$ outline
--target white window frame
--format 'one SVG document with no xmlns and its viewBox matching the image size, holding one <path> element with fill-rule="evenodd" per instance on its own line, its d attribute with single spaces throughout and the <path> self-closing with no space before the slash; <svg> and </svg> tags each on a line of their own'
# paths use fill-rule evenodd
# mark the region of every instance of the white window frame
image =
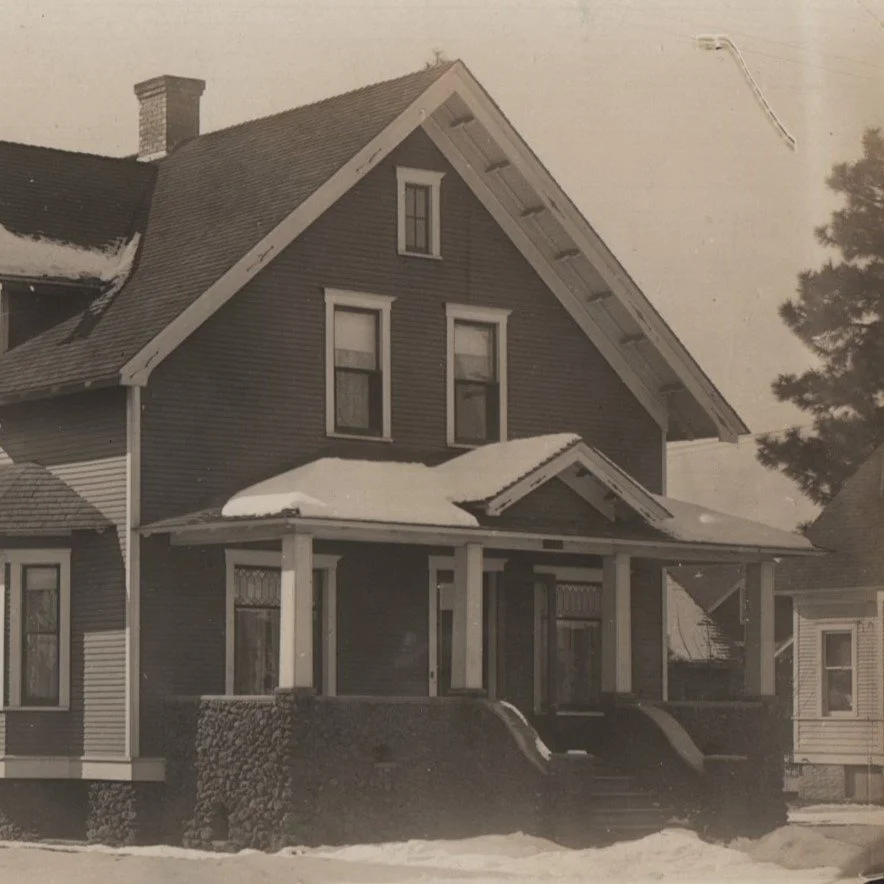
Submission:
<svg viewBox="0 0 884 884">
<path fill-rule="evenodd" d="M 391 309 L 396 297 L 353 291 L 325 288 L 326 317 L 325 342 L 326 376 L 326 433 L 327 437 L 387 442 L 392 441 L 392 415 L 391 348 Z M 379 318 L 379 362 L 382 374 L 382 431 L 380 436 L 336 432 L 335 420 L 335 350 L 334 327 L 335 311 L 340 307 L 378 312 Z"/>
<path fill-rule="evenodd" d="M 10 566 L 10 588 L 5 587 L 5 567 L 0 573 L 0 627 L 9 619 L 8 687 L 10 696 L 5 696 L 6 673 L 3 669 L 6 658 L 5 629 L 0 629 L 0 700 L 5 711 L 54 712 L 70 710 L 71 586 L 71 549 L 6 550 L 1 562 Z M 59 700 L 55 706 L 44 705 L 28 706 L 22 705 L 22 612 L 23 608 L 22 589 L 22 567 L 39 565 L 59 568 Z"/>
<path fill-rule="evenodd" d="M 499 441 L 506 441 L 508 428 L 507 323 L 511 310 L 449 303 L 446 307 L 447 323 L 446 389 L 447 411 L 447 445 L 452 448 L 471 449 L 480 446 L 456 441 L 455 409 L 454 332 L 456 322 L 461 321 L 495 326 L 497 338 L 496 343 L 499 404 Z"/>
<path fill-rule="evenodd" d="M 441 172 L 405 167 L 397 167 L 397 238 L 399 255 L 441 260 L 441 183 L 445 173 Z M 408 184 L 430 188 L 429 222 L 430 226 L 430 252 L 409 251 L 406 247 L 406 228 L 405 195 L 406 188 Z"/>
<path fill-rule="evenodd" d="M 818 704 L 819 718 L 824 719 L 836 719 L 840 718 L 853 719 L 857 718 L 859 713 L 859 700 L 860 694 L 858 680 L 859 675 L 858 662 L 858 631 L 856 621 L 847 622 L 835 620 L 817 622 L 818 674 L 818 687 L 819 699 Z M 826 691 L 825 636 L 829 633 L 849 633 L 851 637 L 852 707 L 851 711 L 830 711 L 826 709 Z"/>
<path fill-rule="evenodd" d="M 440 571 L 455 571 L 455 560 L 453 556 L 431 555 L 428 560 L 429 581 L 428 664 L 428 697 L 438 697 L 438 612 L 439 608 L 438 587 L 438 575 Z M 497 651 L 498 633 L 498 624 L 497 620 L 499 591 L 499 575 L 503 572 L 507 560 L 483 557 L 483 574 L 495 575 L 489 585 L 489 657 L 487 669 L 488 685 L 488 699 L 495 700 L 497 695 L 498 657 Z"/>
<path fill-rule="evenodd" d="M 322 675 L 323 679 L 322 692 L 324 696 L 337 696 L 337 567 L 341 556 L 313 554 L 313 570 L 324 571 L 322 607 L 323 617 L 322 630 L 323 642 L 321 650 L 323 657 Z M 264 568 L 282 568 L 282 553 L 271 550 L 229 549 L 225 550 L 226 568 L 225 676 L 225 695 L 234 695 L 235 657 L 235 587 L 234 574 L 236 566 Z"/>
</svg>

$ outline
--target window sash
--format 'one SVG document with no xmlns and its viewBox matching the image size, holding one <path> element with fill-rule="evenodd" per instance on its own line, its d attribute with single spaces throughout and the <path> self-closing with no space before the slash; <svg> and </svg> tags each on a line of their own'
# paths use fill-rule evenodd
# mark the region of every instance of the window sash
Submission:
<svg viewBox="0 0 884 884">
<path fill-rule="evenodd" d="M 336 307 L 334 313 L 334 432 L 381 435 L 383 431 L 383 373 L 380 367 L 381 335 L 381 316 L 379 311 L 367 309 Z M 338 317 L 345 314 L 367 316 L 373 318 L 373 349 L 361 351 L 339 348 L 338 343 L 343 327 L 338 325 Z"/>
<path fill-rule="evenodd" d="M 473 444 L 499 441 L 500 434 L 499 403 L 499 384 L 454 380 L 455 441 L 464 444 Z"/>
<path fill-rule="evenodd" d="M 851 714 L 855 712 L 856 689 L 854 671 L 855 636 L 851 630 L 826 630 L 821 633 L 822 669 L 822 711 L 824 715 L 841 714 Z M 832 639 L 846 639 L 847 656 L 839 654 Z M 844 650 L 845 646 L 842 642 L 840 650 Z"/>
<path fill-rule="evenodd" d="M 404 192 L 405 212 L 405 251 L 429 254 L 431 250 L 432 236 L 432 190 L 430 186 L 406 183 Z"/>
<path fill-rule="evenodd" d="M 30 564 L 21 566 L 21 701 L 24 706 L 57 706 L 60 701 L 61 663 L 61 572 L 59 564 Z M 31 576 L 41 574 L 44 578 L 48 573 L 53 576 L 49 584 L 32 587 Z M 38 599 L 45 603 L 40 606 Z"/>
</svg>

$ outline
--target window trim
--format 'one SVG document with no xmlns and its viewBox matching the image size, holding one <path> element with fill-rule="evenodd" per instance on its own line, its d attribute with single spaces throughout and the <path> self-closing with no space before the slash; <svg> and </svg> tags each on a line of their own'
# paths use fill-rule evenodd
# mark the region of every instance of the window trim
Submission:
<svg viewBox="0 0 884 884">
<path fill-rule="evenodd" d="M 441 260 L 441 183 L 445 173 L 436 171 L 397 166 L 397 241 L 398 253 L 404 256 Z M 408 184 L 429 188 L 430 192 L 429 220 L 430 226 L 430 252 L 409 251 L 406 247 L 406 230 L 405 191 Z"/>
<path fill-rule="evenodd" d="M 820 719 L 855 719 L 859 716 L 858 651 L 858 630 L 856 621 L 845 622 L 836 620 L 818 621 L 817 628 L 818 675 L 818 710 Z M 827 669 L 825 663 L 825 637 L 827 633 L 849 633 L 851 637 L 851 665 L 853 700 L 851 711 L 830 711 L 826 710 L 825 687 Z"/>
<path fill-rule="evenodd" d="M 2 558 L 2 564 L 10 566 L 10 586 L 7 594 L 5 584 L 5 566 L 0 576 L 0 585 L 4 589 L 0 596 L 0 637 L 0 705 L 4 711 L 43 712 L 65 712 L 70 710 L 71 648 L 71 550 L 62 548 L 43 549 L 7 550 Z M 23 589 L 22 576 L 23 568 L 35 566 L 57 567 L 59 572 L 59 699 L 55 705 L 22 705 L 23 651 Z M 9 697 L 6 696 L 6 671 L 5 624 L 9 617 L 8 687 Z M 7 611 L 7 595 L 10 607 Z"/>
<path fill-rule="evenodd" d="M 282 568 L 282 551 L 226 548 L 225 553 L 226 572 L 225 613 L 225 695 L 234 696 L 235 667 L 235 588 L 234 573 L 237 566 L 272 568 Z M 322 610 L 323 617 L 322 630 L 323 640 L 322 692 L 324 696 L 337 696 L 337 567 L 341 556 L 335 555 L 313 554 L 313 570 L 324 571 Z"/>
<path fill-rule="evenodd" d="M 326 316 L 325 327 L 326 411 L 326 435 L 331 438 L 338 438 L 388 442 L 392 441 L 391 324 L 391 309 L 396 297 L 354 291 L 325 288 Z M 381 374 L 382 421 L 380 435 L 339 432 L 336 428 L 335 413 L 335 344 L 334 327 L 335 311 L 339 308 L 378 312 L 379 350 L 378 357 Z"/>
<path fill-rule="evenodd" d="M 497 360 L 499 428 L 498 441 L 502 442 L 507 440 L 508 421 L 508 391 L 507 322 L 512 310 L 448 303 L 446 307 L 447 323 L 446 390 L 447 410 L 447 445 L 452 448 L 469 449 L 480 447 L 482 443 L 473 444 L 456 441 L 455 408 L 454 331 L 456 321 L 468 322 L 494 326 L 496 330 L 496 356 Z"/>
</svg>

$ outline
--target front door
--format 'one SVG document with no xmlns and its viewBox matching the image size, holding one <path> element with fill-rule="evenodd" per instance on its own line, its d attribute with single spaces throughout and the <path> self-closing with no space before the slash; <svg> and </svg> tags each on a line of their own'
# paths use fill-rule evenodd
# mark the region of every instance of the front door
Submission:
<svg viewBox="0 0 884 884">
<path fill-rule="evenodd" d="M 431 570 L 430 599 L 430 625 L 429 696 L 446 696 L 451 690 L 454 595 L 454 570 Z M 497 615 L 496 592 L 496 573 L 486 571 L 483 576 L 483 687 L 492 699 L 496 697 L 497 671 L 496 625 Z"/>
<path fill-rule="evenodd" d="M 564 582 L 551 579 L 537 584 L 536 590 L 538 627 L 536 638 L 539 644 L 536 701 L 537 711 L 575 711 L 590 710 L 599 705 L 601 695 L 602 635 L 601 586 L 594 583 Z"/>
</svg>

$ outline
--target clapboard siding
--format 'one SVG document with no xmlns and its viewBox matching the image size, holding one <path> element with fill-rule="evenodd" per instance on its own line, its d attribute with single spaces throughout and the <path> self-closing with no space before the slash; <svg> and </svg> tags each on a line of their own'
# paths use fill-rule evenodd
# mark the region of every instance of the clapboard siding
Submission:
<svg viewBox="0 0 884 884">
<path fill-rule="evenodd" d="M 110 389 L 8 406 L 0 409 L 0 462 L 35 462 L 45 466 L 106 516 L 118 528 L 99 534 L 85 533 L 50 541 L 9 540 L 16 546 L 71 546 L 71 707 L 69 713 L 10 713 L 0 716 L 0 731 L 5 739 L 5 753 L 12 755 L 61 755 L 97 757 L 120 756 L 125 753 L 126 686 L 125 681 L 125 614 L 126 594 L 123 549 L 126 527 L 127 461 L 125 390 Z"/>
<path fill-rule="evenodd" d="M 124 576 L 117 540 L 113 532 L 102 534 L 84 533 L 71 537 L 71 700 L 69 712 L 10 712 L 5 714 L 5 752 L 10 755 L 119 756 L 125 752 L 125 599 Z"/>
<path fill-rule="evenodd" d="M 798 669 L 794 687 L 795 697 L 795 758 L 816 754 L 845 754 L 863 757 L 884 753 L 884 731 L 881 720 L 883 712 L 879 672 L 879 626 L 873 602 L 845 601 L 837 605 L 797 600 L 796 605 Z M 820 629 L 840 628 L 855 628 L 857 645 L 856 697 L 857 717 L 821 716 L 821 688 L 822 654 Z"/>
<path fill-rule="evenodd" d="M 375 456 L 384 449 L 374 442 L 341 444 L 325 437 L 324 287 L 332 287 L 396 296 L 392 309 L 392 426 L 395 446 L 425 453 L 446 451 L 446 302 L 511 309 L 508 325 L 509 389 L 509 434 L 512 438 L 572 430 L 600 448 L 653 491 L 662 488 L 662 432 L 422 131 L 416 133 L 341 199 L 154 371 L 143 397 L 143 517 L 147 521 L 212 505 L 248 484 L 323 452 Z M 442 187 L 442 261 L 400 257 L 396 250 L 396 165 L 435 169 L 446 172 Z"/>
</svg>

